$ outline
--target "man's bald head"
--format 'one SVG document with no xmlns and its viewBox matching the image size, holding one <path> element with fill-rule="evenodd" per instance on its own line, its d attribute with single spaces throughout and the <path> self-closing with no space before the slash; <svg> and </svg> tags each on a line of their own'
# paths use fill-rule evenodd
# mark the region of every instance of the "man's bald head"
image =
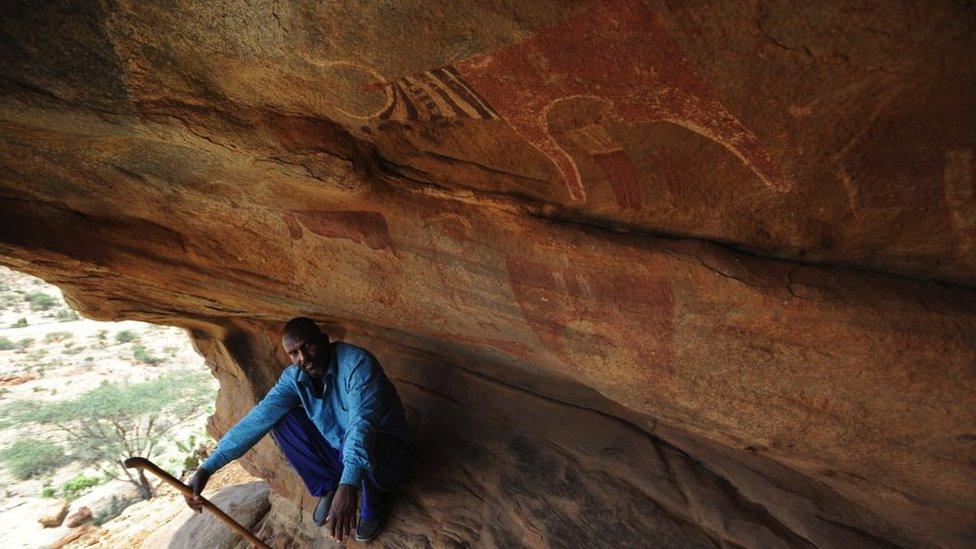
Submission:
<svg viewBox="0 0 976 549">
<path fill-rule="evenodd" d="M 314 321 L 306 317 L 295 317 L 287 322 L 284 327 L 282 334 L 283 339 L 287 338 L 294 341 L 315 340 L 323 338 L 328 342 L 328 335 L 320 329 Z"/>
</svg>

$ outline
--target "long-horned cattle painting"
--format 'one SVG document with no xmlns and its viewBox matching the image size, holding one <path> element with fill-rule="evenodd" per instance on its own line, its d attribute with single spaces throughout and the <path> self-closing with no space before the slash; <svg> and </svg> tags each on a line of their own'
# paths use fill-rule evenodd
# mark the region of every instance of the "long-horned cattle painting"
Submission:
<svg viewBox="0 0 976 549">
<path fill-rule="evenodd" d="M 572 200 L 580 203 L 587 199 L 585 176 L 580 172 L 579 163 L 550 132 L 550 116 L 572 102 L 592 102 L 600 105 L 608 118 L 633 123 L 662 121 L 686 128 L 727 148 L 772 190 L 785 191 L 791 187 L 776 162 L 757 137 L 724 107 L 714 91 L 645 6 L 638 0 L 601 0 L 553 28 L 548 29 L 511 46 L 389 82 L 389 106 L 378 115 L 381 120 L 433 120 L 440 118 L 502 119 L 554 164 Z M 640 209 L 642 200 L 635 167 L 623 146 L 600 124 L 589 123 L 573 130 L 569 138 L 587 152 L 611 184 L 621 209 Z"/>
</svg>

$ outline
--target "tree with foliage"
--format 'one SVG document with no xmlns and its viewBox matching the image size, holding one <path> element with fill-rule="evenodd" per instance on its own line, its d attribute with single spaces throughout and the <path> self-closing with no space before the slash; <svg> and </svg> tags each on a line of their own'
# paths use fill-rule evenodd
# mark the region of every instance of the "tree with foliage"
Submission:
<svg viewBox="0 0 976 549">
<path fill-rule="evenodd" d="M 140 469 L 133 473 L 122 464 L 126 458 L 137 456 L 151 458 L 165 443 L 169 432 L 188 421 L 210 411 L 209 405 L 213 402 L 212 378 L 205 372 L 178 371 L 164 374 L 155 379 L 135 384 L 103 382 L 100 386 L 73 399 L 53 402 L 20 401 L 2 411 L 20 422 L 30 422 L 55 428 L 63 434 L 72 458 L 85 462 L 113 478 L 120 478 L 120 471 L 128 481 L 137 487 L 144 500 L 153 497 L 153 487 Z"/>
</svg>

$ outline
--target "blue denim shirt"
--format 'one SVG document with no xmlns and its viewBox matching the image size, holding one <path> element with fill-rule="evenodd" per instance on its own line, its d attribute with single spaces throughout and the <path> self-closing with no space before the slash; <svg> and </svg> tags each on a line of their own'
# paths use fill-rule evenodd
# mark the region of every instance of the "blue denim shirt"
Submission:
<svg viewBox="0 0 976 549">
<path fill-rule="evenodd" d="M 201 464 L 201 468 L 212 473 L 231 461 L 240 457 L 274 427 L 277 422 L 293 408 L 302 407 L 330 445 L 342 449 L 343 472 L 339 483 L 358 485 L 365 472 L 372 469 L 371 453 L 377 433 L 386 433 L 409 445 L 411 436 L 399 396 L 372 354 L 354 345 L 338 342 L 333 344 L 331 361 L 324 378 L 324 387 L 321 395 L 313 383 L 313 378 L 293 363 L 284 370 L 275 385 L 260 402 L 222 437 L 213 453 Z"/>
</svg>

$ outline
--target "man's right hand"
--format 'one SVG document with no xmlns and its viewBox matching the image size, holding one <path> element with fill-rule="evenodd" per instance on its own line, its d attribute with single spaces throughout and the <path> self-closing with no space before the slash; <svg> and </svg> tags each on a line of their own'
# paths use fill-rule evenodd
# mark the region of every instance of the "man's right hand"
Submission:
<svg viewBox="0 0 976 549">
<path fill-rule="evenodd" d="M 202 513 L 203 503 L 200 495 L 211 475 L 203 469 L 198 469 L 188 482 L 188 486 L 193 490 L 193 497 L 184 495 L 184 499 L 189 507 L 198 513 Z"/>
</svg>

